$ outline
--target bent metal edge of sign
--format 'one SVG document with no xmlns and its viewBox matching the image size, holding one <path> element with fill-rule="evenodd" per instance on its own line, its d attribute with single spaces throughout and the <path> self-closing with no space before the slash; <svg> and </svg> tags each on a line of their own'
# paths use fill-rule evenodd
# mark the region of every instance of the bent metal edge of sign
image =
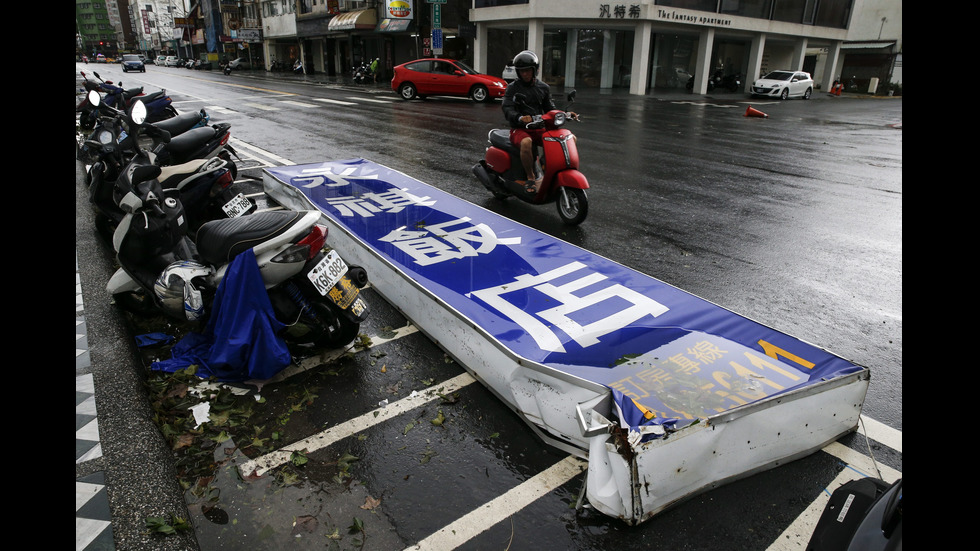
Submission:
<svg viewBox="0 0 980 551">
<path fill-rule="evenodd" d="M 387 167 L 361 158 L 263 169 L 264 191 L 281 204 L 297 210 L 319 210 L 330 231 L 327 245 L 336 248 L 349 263 L 365 267 L 375 289 L 531 425 L 547 443 L 588 459 L 587 498 L 598 511 L 639 524 L 677 501 L 709 487 L 813 452 L 856 428 L 870 376 L 867 368 L 732 312 L 654 278 L 489 211 Z"/>
</svg>

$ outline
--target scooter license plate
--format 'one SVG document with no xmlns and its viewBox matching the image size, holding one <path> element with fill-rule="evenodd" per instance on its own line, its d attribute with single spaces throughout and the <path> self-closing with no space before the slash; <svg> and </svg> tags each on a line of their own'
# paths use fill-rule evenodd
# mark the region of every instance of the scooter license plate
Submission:
<svg viewBox="0 0 980 551">
<path fill-rule="evenodd" d="M 229 218 L 234 218 L 240 216 L 251 209 L 253 205 L 250 199 L 240 193 L 221 207 Z"/>
<path fill-rule="evenodd" d="M 326 296 L 331 289 L 348 271 L 348 267 L 342 258 L 332 249 L 323 259 L 314 266 L 307 276 L 316 289 L 322 296 Z"/>
</svg>

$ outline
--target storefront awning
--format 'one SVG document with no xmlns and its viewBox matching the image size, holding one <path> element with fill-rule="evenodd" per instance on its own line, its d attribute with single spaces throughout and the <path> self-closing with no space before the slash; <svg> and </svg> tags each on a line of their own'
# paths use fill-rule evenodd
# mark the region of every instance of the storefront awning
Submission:
<svg viewBox="0 0 980 551">
<path fill-rule="evenodd" d="M 841 49 L 875 49 L 888 48 L 894 45 L 896 41 L 888 41 L 886 42 L 861 42 L 845 43 L 841 45 Z"/>
<path fill-rule="evenodd" d="M 340 14 L 331 19 L 328 25 L 328 31 L 361 30 L 373 30 L 377 23 L 376 12 L 373 8 L 364 10 L 354 11 Z"/>
<path fill-rule="evenodd" d="M 409 19 L 390 19 L 386 18 L 379 23 L 376 30 L 378 32 L 396 32 L 407 31 L 412 21 Z"/>
</svg>

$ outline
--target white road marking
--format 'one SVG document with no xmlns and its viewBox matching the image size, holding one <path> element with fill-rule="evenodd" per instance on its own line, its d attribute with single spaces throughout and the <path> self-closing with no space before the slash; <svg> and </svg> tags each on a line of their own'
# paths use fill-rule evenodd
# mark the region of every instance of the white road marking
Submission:
<svg viewBox="0 0 980 551">
<path fill-rule="evenodd" d="M 352 102 L 337 100 L 326 98 L 310 98 L 316 101 L 346 106 L 357 105 L 356 102 Z"/>
<path fill-rule="evenodd" d="M 278 103 L 291 105 L 304 108 L 309 108 L 316 107 L 316 105 L 308 103 L 291 100 L 283 100 Z"/>
<path fill-rule="evenodd" d="M 276 111 L 280 108 L 272 106 L 250 102 L 244 102 L 243 105 L 256 108 L 261 110 L 270 111 Z"/>
<path fill-rule="evenodd" d="M 312 452 L 328 446 L 342 439 L 372 427 L 396 416 L 414 409 L 475 382 L 473 376 L 465 373 L 423 390 L 414 392 L 409 396 L 381 407 L 275 451 L 244 463 L 238 469 L 243 476 L 260 476 L 269 470 L 284 464 L 290 460 L 293 452 L 298 451 Z"/>
<path fill-rule="evenodd" d="M 453 549 L 465 543 L 496 524 L 585 471 L 587 467 L 587 462 L 574 456 L 568 456 L 552 466 L 494 499 L 472 511 L 407 549 L 411 551 L 436 550 L 442 551 Z"/>
</svg>

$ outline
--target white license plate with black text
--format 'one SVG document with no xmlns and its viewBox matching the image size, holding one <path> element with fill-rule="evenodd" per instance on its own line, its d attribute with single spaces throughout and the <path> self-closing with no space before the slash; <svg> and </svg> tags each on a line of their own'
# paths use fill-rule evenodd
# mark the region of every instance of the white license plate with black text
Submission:
<svg viewBox="0 0 980 551">
<path fill-rule="evenodd" d="M 240 216 L 252 208 L 252 204 L 249 198 L 245 197 L 243 193 L 240 193 L 221 207 L 229 218 L 234 218 Z"/>
<path fill-rule="evenodd" d="M 342 258 L 332 249 L 307 275 L 311 282 L 320 294 L 325 296 L 330 289 L 347 273 L 348 267 Z"/>
</svg>

